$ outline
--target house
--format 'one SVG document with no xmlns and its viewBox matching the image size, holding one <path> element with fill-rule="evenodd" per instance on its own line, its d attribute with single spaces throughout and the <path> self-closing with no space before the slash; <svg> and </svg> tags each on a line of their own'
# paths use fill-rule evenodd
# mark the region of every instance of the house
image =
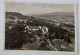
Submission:
<svg viewBox="0 0 80 55">
<path fill-rule="evenodd" d="M 22 22 L 27 23 L 27 20 L 19 19 L 18 21 Z"/>
<path fill-rule="evenodd" d="M 48 32 L 48 28 L 45 26 L 41 27 L 43 26 L 27 26 L 26 25 L 25 30 L 28 29 L 30 31 L 36 31 L 41 30 L 42 32 L 42 34 L 46 34 Z"/>
<path fill-rule="evenodd" d="M 42 29 L 43 35 L 47 33 L 48 32 L 48 28 L 45 26 L 44 26 L 40 29 Z"/>
<path fill-rule="evenodd" d="M 55 22 L 55 24 L 54 22 L 55 26 L 60 26 L 61 25 L 60 22 Z"/>
<path fill-rule="evenodd" d="M 11 29 L 15 26 L 9 26 L 9 29 Z"/>
<path fill-rule="evenodd" d="M 40 29 L 40 27 L 38 26 L 27 26 L 28 31 L 29 30 L 36 31 Z"/>
<path fill-rule="evenodd" d="M 16 22 L 18 21 L 18 20 L 17 18 L 12 21 Z"/>
</svg>

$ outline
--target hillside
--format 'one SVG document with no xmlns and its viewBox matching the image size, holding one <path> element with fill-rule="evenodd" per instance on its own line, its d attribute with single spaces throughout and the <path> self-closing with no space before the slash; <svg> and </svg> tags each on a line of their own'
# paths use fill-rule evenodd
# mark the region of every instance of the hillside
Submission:
<svg viewBox="0 0 80 55">
<path fill-rule="evenodd" d="M 69 13 L 62 14 L 64 13 L 59 14 L 61 13 L 55 13 L 55 16 L 54 13 L 49 13 L 41 15 L 35 16 L 26 16 L 16 12 L 6 12 L 6 22 L 8 20 L 9 22 L 10 19 L 14 19 L 12 20 L 17 19 L 17 21 L 21 20 L 25 20 L 29 22 L 29 21 L 33 21 L 32 22 L 31 24 L 28 23 L 27 25 L 31 25 L 36 26 L 40 25 L 41 26 L 46 26 L 50 28 L 51 26 L 55 27 L 58 23 L 59 21 L 61 28 L 63 26 L 71 31 L 75 32 L 74 31 L 74 16 L 71 16 L 74 14 L 71 13 L 67 14 Z M 8 18 L 9 16 L 9 20 Z"/>
</svg>

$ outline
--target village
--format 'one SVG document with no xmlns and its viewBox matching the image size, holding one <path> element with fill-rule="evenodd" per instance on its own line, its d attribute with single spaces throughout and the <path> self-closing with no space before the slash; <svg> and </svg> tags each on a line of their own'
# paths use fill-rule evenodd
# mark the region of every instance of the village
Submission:
<svg viewBox="0 0 80 55">
<path fill-rule="evenodd" d="M 6 48 L 17 49 L 15 48 L 19 49 L 17 48 L 24 50 L 44 50 L 59 51 L 72 51 L 73 50 L 72 47 L 68 46 L 71 45 L 68 43 L 71 43 L 71 39 L 69 38 L 65 39 L 67 38 L 59 37 L 59 35 L 60 31 L 59 34 L 57 30 L 57 32 L 53 32 L 56 30 L 50 29 L 52 27 L 49 28 L 48 26 L 44 25 L 38 25 L 40 24 L 36 25 L 32 25 L 34 22 L 37 23 L 34 21 L 29 17 L 27 17 L 31 19 L 32 20 L 26 19 L 17 19 L 19 18 L 15 16 L 14 15 L 12 19 L 12 16 L 10 16 L 5 19 L 7 20 L 6 23 L 8 23 L 7 29 L 6 30 L 12 33 L 12 34 L 10 34 L 9 33 L 8 38 L 9 36 L 10 35 L 10 38 L 13 38 L 15 40 L 11 42 L 14 42 L 14 45 L 13 43 L 9 43 L 8 47 Z M 61 25 L 59 24 L 61 23 L 57 22 L 55 24 L 57 28 L 60 29 L 58 27 Z M 13 47 L 17 44 L 17 45 L 21 45 L 19 46 Z M 49 22 L 49 24 L 54 24 L 50 22 Z M 15 35 L 14 36 L 13 33 L 14 31 Z M 67 37 L 67 34 L 66 35 Z"/>
</svg>

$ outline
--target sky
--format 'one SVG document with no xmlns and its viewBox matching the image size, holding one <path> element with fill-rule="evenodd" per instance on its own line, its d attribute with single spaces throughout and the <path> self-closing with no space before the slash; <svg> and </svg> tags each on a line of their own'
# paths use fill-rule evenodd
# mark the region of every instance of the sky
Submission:
<svg viewBox="0 0 80 55">
<path fill-rule="evenodd" d="M 5 8 L 7 9 L 5 9 L 7 13 L 8 12 L 17 12 L 28 15 L 31 14 L 43 14 L 47 13 L 60 12 L 74 12 L 74 5 L 72 4 L 50 4 L 44 3 L 46 4 L 40 3 L 6 3 L 6 4 Z"/>
</svg>

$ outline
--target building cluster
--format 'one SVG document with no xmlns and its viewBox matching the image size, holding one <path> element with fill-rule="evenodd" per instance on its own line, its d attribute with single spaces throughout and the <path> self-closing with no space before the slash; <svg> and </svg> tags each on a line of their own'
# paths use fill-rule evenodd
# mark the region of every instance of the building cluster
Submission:
<svg viewBox="0 0 80 55">
<path fill-rule="evenodd" d="M 33 31 L 33 32 L 38 31 L 43 34 L 43 35 L 47 33 L 48 33 L 48 28 L 45 26 L 41 27 L 43 26 L 26 26 L 25 28 L 25 32 L 27 32 L 27 29 L 29 33 Z M 41 31 L 42 32 L 40 32 L 40 31 Z"/>
</svg>

